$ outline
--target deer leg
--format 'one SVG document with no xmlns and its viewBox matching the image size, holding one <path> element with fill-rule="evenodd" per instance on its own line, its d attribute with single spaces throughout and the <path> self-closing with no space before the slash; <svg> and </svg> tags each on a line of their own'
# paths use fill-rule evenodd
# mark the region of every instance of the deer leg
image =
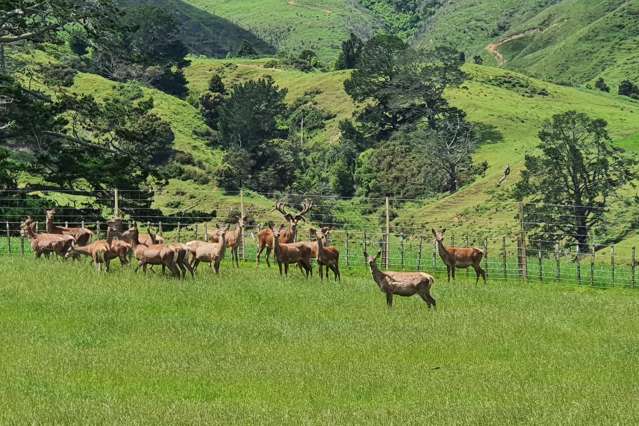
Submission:
<svg viewBox="0 0 639 426">
<path fill-rule="evenodd" d="M 220 261 L 218 261 L 216 260 L 214 264 L 215 273 L 218 274 L 219 274 L 220 266 Z"/>
<path fill-rule="evenodd" d="M 288 277 L 289 265 L 288 263 L 284 263 L 284 269 L 286 278 Z"/>
<path fill-rule="evenodd" d="M 196 271 L 200 262 L 199 261 L 198 259 L 194 258 L 193 265 L 192 267 L 193 271 Z"/>
<path fill-rule="evenodd" d="M 334 277 L 336 282 L 339 281 L 341 282 L 341 276 L 338 265 L 332 265 L 331 269 L 332 269 L 334 273 Z"/>
<path fill-rule="evenodd" d="M 270 246 L 267 246 L 266 249 L 266 261 L 267 265 L 269 268 L 271 267 L 270 262 L 270 256 L 272 249 Z"/>
<path fill-rule="evenodd" d="M 450 265 L 447 264 L 446 267 L 447 267 L 448 283 L 450 283 L 451 277 L 451 269 Z"/>
<path fill-rule="evenodd" d="M 323 270 L 323 266 L 322 264 L 318 262 L 318 271 L 320 278 L 321 281 L 323 281 L 324 275 Z M 327 281 L 328 279 L 328 271 L 327 273 Z"/>
<path fill-rule="evenodd" d="M 486 283 L 486 275 L 485 270 L 482 269 L 480 265 L 476 265 L 475 269 L 477 276 L 477 280 L 476 284 L 478 284 L 480 274 L 483 279 L 485 285 Z"/>
<path fill-rule="evenodd" d="M 261 254 L 265 247 L 264 246 L 260 246 L 258 251 L 256 255 L 256 268 L 259 267 L 260 259 Z"/>
<path fill-rule="evenodd" d="M 193 279 L 194 277 L 194 271 L 193 269 L 186 258 L 184 259 L 183 260 L 183 265 L 185 269 L 189 271 Z"/>
<path fill-rule="evenodd" d="M 391 292 L 387 292 L 386 294 L 387 304 L 388 308 L 392 308 L 393 300 L 393 295 Z"/>
<path fill-rule="evenodd" d="M 278 261 L 278 265 L 280 274 L 281 277 L 282 275 L 282 266 L 281 262 Z"/>
<path fill-rule="evenodd" d="M 455 282 L 455 275 L 456 269 L 454 265 L 452 265 L 451 268 L 451 270 L 453 282 Z"/>
</svg>

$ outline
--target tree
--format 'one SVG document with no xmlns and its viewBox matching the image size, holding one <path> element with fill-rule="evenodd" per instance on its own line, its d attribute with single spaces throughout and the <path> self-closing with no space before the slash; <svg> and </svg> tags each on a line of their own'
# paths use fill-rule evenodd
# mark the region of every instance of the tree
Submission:
<svg viewBox="0 0 639 426">
<path fill-rule="evenodd" d="M 602 222 L 608 198 L 624 185 L 636 177 L 635 167 L 637 162 L 634 158 L 626 156 L 623 150 L 613 145 L 607 131 L 607 123 L 600 119 L 593 119 L 582 113 L 570 111 L 554 116 L 544 124 L 539 134 L 540 142 L 538 146 L 539 153 L 527 155 L 525 159 L 525 168 L 521 175 L 521 179 L 515 186 L 515 195 L 518 199 L 527 201 L 524 221 L 529 223 L 534 235 L 544 241 L 558 241 L 564 239 L 576 241 L 582 253 L 588 252 L 589 237 L 591 229 Z"/>
<path fill-rule="evenodd" d="M 367 136 L 377 140 L 386 140 L 394 132 L 405 126 L 414 127 L 424 119 L 432 127 L 440 110 L 447 108 L 447 102 L 443 95 L 445 89 L 461 84 L 465 78 L 458 52 L 447 48 L 439 48 L 432 50 L 415 50 L 407 47 L 405 43 L 394 36 L 375 36 L 366 43 L 356 69 L 345 83 L 345 90 L 355 101 L 367 104 L 357 115 L 356 119 L 363 126 L 363 130 Z"/>
<path fill-rule="evenodd" d="M 481 55 L 475 55 L 473 58 L 474 63 L 478 65 L 483 65 L 484 61 Z"/>
<path fill-rule="evenodd" d="M 222 79 L 220 75 L 218 74 L 213 74 L 210 79 L 209 81 L 208 88 L 209 91 L 214 93 L 225 94 L 226 92 L 226 88 Z"/>
<path fill-rule="evenodd" d="M 622 96 L 627 96 L 635 99 L 639 99 L 639 87 L 629 80 L 624 80 L 619 84 L 618 94 Z"/>
<path fill-rule="evenodd" d="M 610 92 L 610 88 L 609 87 L 603 78 L 600 78 L 596 81 L 595 86 L 598 90 L 606 92 Z"/>
<path fill-rule="evenodd" d="M 340 54 L 336 62 L 335 67 L 336 70 L 351 69 L 355 68 L 364 46 L 363 41 L 358 36 L 351 32 L 349 39 L 342 42 Z"/>
<path fill-rule="evenodd" d="M 257 50 L 253 47 L 251 43 L 245 39 L 243 39 L 241 43 L 236 52 L 235 56 L 240 57 L 253 57 L 258 55 L 258 54 Z"/>
<path fill-rule="evenodd" d="M 222 143 L 228 147 L 242 147 L 251 152 L 264 141 L 279 137 L 277 123 L 282 117 L 286 110 L 284 99 L 288 90 L 278 88 L 271 76 L 237 84 L 231 88 L 230 93 L 218 109 L 219 113 L 218 126 Z"/>
</svg>

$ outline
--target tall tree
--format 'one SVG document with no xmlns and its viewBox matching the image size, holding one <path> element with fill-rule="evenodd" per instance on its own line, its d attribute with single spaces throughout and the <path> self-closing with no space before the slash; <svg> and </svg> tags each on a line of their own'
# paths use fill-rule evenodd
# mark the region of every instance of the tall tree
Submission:
<svg viewBox="0 0 639 426">
<path fill-rule="evenodd" d="M 525 159 L 525 167 L 515 188 L 515 195 L 518 199 L 527 201 L 525 222 L 530 223 L 534 235 L 545 241 L 558 241 L 564 239 L 576 241 L 582 253 L 588 251 L 589 237 L 591 229 L 602 222 L 608 198 L 622 186 L 636 177 L 637 160 L 624 154 L 623 150 L 613 145 L 607 131 L 607 123 L 600 119 L 593 119 L 582 113 L 571 111 L 554 116 L 544 124 L 539 134 L 540 142 L 538 149 L 539 153 L 527 155 Z"/>
<path fill-rule="evenodd" d="M 336 70 L 351 69 L 355 68 L 362 52 L 364 45 L 363 41 L 358 36 L 351 32 L 349 39 L 342 42 L 340 54 L 336 62 L 335 67 Z"/>
</svg>

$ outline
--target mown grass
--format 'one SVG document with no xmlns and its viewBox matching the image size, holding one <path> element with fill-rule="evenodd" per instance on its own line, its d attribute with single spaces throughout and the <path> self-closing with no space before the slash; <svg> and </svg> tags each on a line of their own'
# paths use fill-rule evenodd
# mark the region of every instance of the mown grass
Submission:
<svg viewBox="0 0 639 426">
<path fill-rule="evenodd" d="M 85 263 L 74 265 L 3 256 L 0 261 L 1 342 L 0 423 L 262 423 L 279 424 L 374 423 L 517 424 L 634 424 L 639 418 L 637 399 L 638 324 L 635 317 L 639 303 L 635 292 L 493 282 L 477 287 L 461 281 L 451 286 L 438 280 L 433 292 L 438 301 L 438 312 L 430 312 L 418 298 L 397 299 L 393 311 L 386 310 L 384 298 L 366 274 L 346 272 L 341 284 L 321 284 L 317 278 L 305 281 L 296 270 L 292 277 L 282 281 L 272 268 L 256 274 L 251 265 L 234 272 L 226 263 L 219 278 L 202 269 L 197 279 L 180 282 L 154 274 L 142 276 L 127 270 L 98 275 Z"/>
</svg>

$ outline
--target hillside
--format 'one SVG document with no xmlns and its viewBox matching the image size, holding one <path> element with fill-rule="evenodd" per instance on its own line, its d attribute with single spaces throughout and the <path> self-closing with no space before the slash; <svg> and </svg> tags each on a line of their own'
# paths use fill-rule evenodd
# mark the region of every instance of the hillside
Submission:
<svg viewBox="0 0 639 426">
<path fill-rule="evenodd" d="M 490 1 L 461 0 L 447 3 L 424 25 L 422 33 L 416 37 L 416 43 L 423 46 L 450 44 L 473 54 L 480 54 L 491 61 L 542 79 L 576 85 L 587 83 L 601 76 L 616 84 L 623 79 L 639 80 L 639 51 L 635 48 L 639 42 L 639 0 L 613 0 L 596 1 L 566 0 L 506 0 L 498 2 Z M 497 55 L 486 50 L 489 45 L 496 46 Z"/>
</svg>

